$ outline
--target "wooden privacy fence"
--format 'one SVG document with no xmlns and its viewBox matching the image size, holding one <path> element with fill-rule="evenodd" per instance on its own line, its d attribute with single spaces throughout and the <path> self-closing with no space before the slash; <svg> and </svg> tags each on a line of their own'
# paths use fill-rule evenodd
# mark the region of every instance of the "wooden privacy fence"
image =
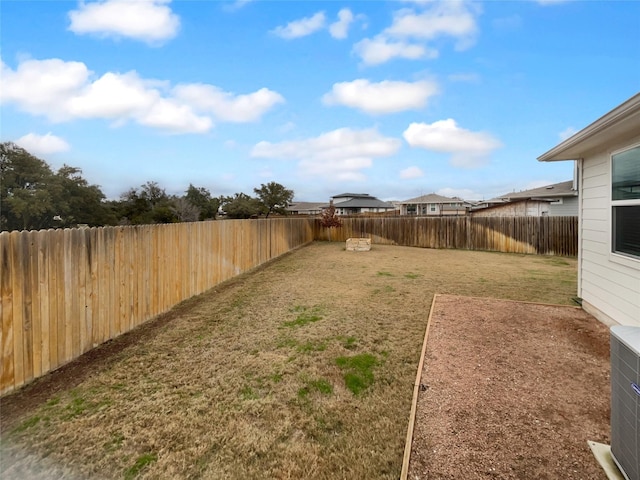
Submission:
<svg viewBox="0 0 640 480">
<path fill-rule="evenodd" d="M 358 237 L 371 238 L 373 244 L 388 244 L 429 248 L 444 248 L 495 251 L 511 253 L 523 253 L 568 256 L 577 256 L 578 244 L 578 217 L 455 217 L 342 217 L 343 227 L 327 229 L 316 223 L 315 238 L 319 240 L 345 241 L 349 238 Z"/>
<path fill-rule="evenodd" d="M 219 283 L 313 240 L 313 219 L 234 220 L 161 225 L 11 232 L 0 232 L 1 349 L 0 393 L 6 393 L 72 360 L 95 346 L 126 332 L 188 298 L 205 291 Z"/>
<path fill-rule="evenodd" d="M 577 256 L 577 217 L 437 217 L 347 217 L 340 228 L 324 229 L 316 218 L 293 218 L 258 220 L 233 220 L 161 225 L 11 232 L 0 232 L 0 316 L 2 323 L 0 342 L 2 357 L 0 376 L 0 394 L 8 392 L 74 359 L 94 347 L 132 329 L 186 299 L 203 292 L 219 283 L 313 240 L 343 241 L 355 237 L 371 238 L 373 244 L 388 244 L 432 248 L 449 248 Z"/>
</svg>

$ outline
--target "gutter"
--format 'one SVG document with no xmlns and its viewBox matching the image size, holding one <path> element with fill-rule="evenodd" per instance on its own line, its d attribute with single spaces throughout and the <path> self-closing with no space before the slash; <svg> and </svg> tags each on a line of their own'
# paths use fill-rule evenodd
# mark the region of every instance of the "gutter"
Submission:
<svg viewBox="0 0 640 480">
<path fill-rule="evenodd" d="M 563 152 L 582 142 L 586 139 L 602 132 L 610 128 L 622 120 L 630 116 L 640 112 L 640 93 L 638 93 L 614 109 L 598 119 L 572 136 L 558 145 L 537 158 L 538 161 L 569 160 L 577 160 L 577 158 L 560 158 Z"/>
</svg>

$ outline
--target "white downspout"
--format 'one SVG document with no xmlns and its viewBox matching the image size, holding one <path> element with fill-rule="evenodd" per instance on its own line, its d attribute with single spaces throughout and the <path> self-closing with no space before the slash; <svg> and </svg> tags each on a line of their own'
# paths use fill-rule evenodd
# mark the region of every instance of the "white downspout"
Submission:
<svg viewBox="0 0 640 480">
<path fill-rule="evenodd" d="M 582 273 L 583 265 L 582 242 L 583 233 L 582 232 L 583 212 L 584 194 L 583 196 L 582 186 L 584 182 L 582 177 L 583 173 L 583 166 L 584 160 L 582 158 L 575 160 L 574 175 L 574 188 L 576 188 L 578 192 L 579 211 L 578 212 L 578 266 L 577 289 L 577 294 L 579 298 L 582 298 Z"/>
</svg>

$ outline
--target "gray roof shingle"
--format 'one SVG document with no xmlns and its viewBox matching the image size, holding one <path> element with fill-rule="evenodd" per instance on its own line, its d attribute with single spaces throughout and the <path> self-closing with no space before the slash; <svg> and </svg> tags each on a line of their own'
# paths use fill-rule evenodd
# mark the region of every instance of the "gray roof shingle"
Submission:
<svg viewBox="0 0 640 480">
<path fill-rule="evenodd" d="M 519 199 L 530 198 L 541 199 L 557 197 L 564 197 L 577 196 L 578 194 L 577 190 L 573 190 L 573 180 L 562 182 L 537 188 L 516 192 L 510 192 L 497 198 L 508 199 Z"/>
<path fill-rule="evenodd" d="M 445 203 L 464 202 L 460 199 L 447 197 L 433 193 L 424 195 L 400 202 L 398 202 L 402 204 L 415 203 Z"/>
</svg>

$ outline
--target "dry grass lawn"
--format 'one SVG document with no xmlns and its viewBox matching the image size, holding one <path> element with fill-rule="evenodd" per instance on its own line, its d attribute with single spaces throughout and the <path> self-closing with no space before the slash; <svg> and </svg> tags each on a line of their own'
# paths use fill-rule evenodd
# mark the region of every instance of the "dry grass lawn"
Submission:
<svg viewBox="0 0 640 480">
<path fill-rule="evenodd" d="M 31 386 L 4 399 L 1 473 L 3 477 L 21 478 L 27 473 L 35 477 L 90 478 L 343 478 L 394 479 L 399 477 L 415 376 L 431 301 L 434 292 L 564 304 L 570 304 L 576 290 L 576 263 L 574 259 L 464 251 L 435 250 L 375 245 L 370 252 L 346 252 L 342 243 L 315 243 L 178 306 L 162 324 L 111 355 L 98 356 L 88 376 L 56 390 L 37 404 L 26 402 Z"/>
</svg>

